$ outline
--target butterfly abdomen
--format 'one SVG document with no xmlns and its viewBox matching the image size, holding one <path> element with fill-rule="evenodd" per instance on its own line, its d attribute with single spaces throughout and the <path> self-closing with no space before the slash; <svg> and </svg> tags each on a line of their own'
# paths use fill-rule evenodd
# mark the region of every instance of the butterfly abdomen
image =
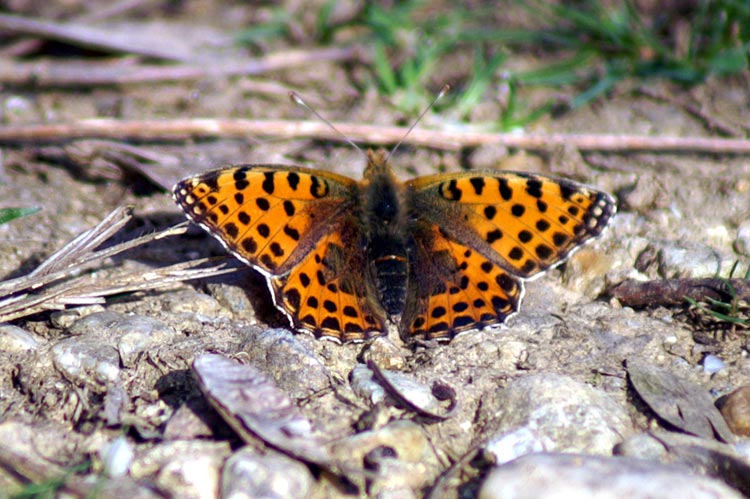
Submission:
<svg viewBox="0 0 750 499">
<path fill-rule="evenodd" d="M 408 268 L 407 267 L 406 251 L 404 245 L 401 241 L 386 236 L 373 239 L 368 246 L 369 259 L 377 290 L 381 303 L 388 314 L 393 315 L 400 314 L 403 310 L 405 298 Z"/>
<path fill-rule="evenodd" d="M 370 273 L 374 280 L 381 304 L 389 315 L 401 314 L 404 307 L 408 270 L 406 254 L 402 192 L 389 169 L 384 163 L 376 163 L 370 172 L 367 188 L 364 192 L 365 222 L 368 260 L 370 264 Z"/>
</svg>

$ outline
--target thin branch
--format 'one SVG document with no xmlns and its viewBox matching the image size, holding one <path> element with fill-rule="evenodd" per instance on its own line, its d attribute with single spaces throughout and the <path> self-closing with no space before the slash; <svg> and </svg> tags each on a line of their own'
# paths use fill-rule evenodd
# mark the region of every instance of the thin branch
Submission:
<svg viewBox="0 0 750 499">
<path fill-rule="evenodd" d="M 168 60 L 184 60 L 185 56 L 170 48 L 151 43 L 147 40 L 140 41 L 138 37 L 127 31 L 114 31 L 105 27 L 96 27 L 82 23 L 64 23 L 40 19 L 0 13 L 0 30 L 5 34 L 11 34 L 31 36 L 58 41 L 84 47 L 124 53 L 138 54 Z"/>
<path fill-rule="evenodd" d="M 215 276 L 237 270 L 227 265 L 229 259 L 200 259 L 145 271 L 116 272 L 105 281 L 93 279 L 86 271 L 92 268 L 102 268 L 106 259 L 138 246 L 167 237 L 184 233 L 186 229 L 185 223 L 162 231 L 146 235 L 98 251 L 95 249 L 121 229 L 131 218 L 131 208 L 122 207 L 115 210 L 96 226 L 77 237 L 49 257 L 34 271 L 27 275 L 0 283 L 0 323 L 16 319 L 47 310 L 59 310 L 71 305 L 103 303 L 105 297 L 123 293 L 164 288 L 185 280 Z"/>
<path fill-rule="evenodd" d="M 687 278 L 683 279 L 671 279 L 644 281 L 627 280 L 612 289 L 610 295 L 618 299 L 623 305 L 633 307 L 658 306 L 673 306 L 686 304 L 685 297 L 702 302 L 709 300 L 726 301 L 732 301 L 732 294 L 729 285 L 733 288 L 737 298 L 746 300 L 750 300 L 750 281 L 743 279 L 699 278 Z"/>
<path fill-rule="evenodd" d="M 344 61 L 356 57 L 359 52 L 356 47 L 333 47 L 310 50 L 291 50 L 272 54 L 257 58 L 236 58 L 218 63 L 189 63 L 169 65 L 143 64 L 135 64 L 117 59 L 101 62 L 93 62 L 89 60 L 47 60 L 36 62 L 27 62 L 8 59 L 0 60 L 0 82 L 13 86 L 56 87 L 70 87 L 151 83 L 169 81 L 198 80 L 213 77 L 244 76 L 257 75 L 288 68 L 330 61 Z"/>
<path fill-rule="evenodd" d="M 0 144 L 65 141 L 80 138 L 102 138 L 122 140 L 127 139 L 145 141 L 181 140 L 192 138 L 234 137 L 239 138 L 261 137 L 279 139 L 307 138 L 340 141 L 341 137 L 326 124 L 318 121 L 222 119 L 194 118 L 170 120 L 140 120 L 130 121 L 107 119 L 89 119 L 65 123 L 51 124 L 0 126 Z M 449 150 L 492 144 L 527 150 L 549 150 L 569 145 L 582 151 L 630 152 L 637 151 L 730 154 L 750 154 L 750 139 L 638 136 L 626 135 L 540 134 L 519 135 L 486 132 L 422 130 L 413 131 L 404 141 L 411 144 Z M 375 144 L 393 144 L 403 139 L 408 128 L 347 123 L 333 123 L 338 130 L 353 141 Z"/>
</svg>

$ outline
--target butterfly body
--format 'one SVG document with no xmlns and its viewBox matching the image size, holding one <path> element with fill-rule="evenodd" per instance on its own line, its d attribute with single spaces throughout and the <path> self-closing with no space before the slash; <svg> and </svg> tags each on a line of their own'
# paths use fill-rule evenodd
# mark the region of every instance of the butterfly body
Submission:
<svg viewBox="0 0 750 499">
<path fill-rule="evenodd" d="M 232 253 L 265 275 L 276 306 L 286 314 L 295 329 L 338 341 L 359 341 L 385 333 L 387 319 L 397 320 L 403 339 L 424 338 L 449 339 L 462 332 L 501 323 L 518 310 L 523 294 L 523 282 L 562 262 L 578 246 L 600 234 L 617 209 L 614 201 L 608 194 L 562 179 L 510 172 L 468 172 L 421 177 L 407 182 L 398 181 L 382 153 L 370 153 L 368 166 L 361 182 L 323 171 L 280 165 L 239 165 L 187 178 L 176 185 L 173 196 L 189 217 L 219 239 Z"/>
</svg>

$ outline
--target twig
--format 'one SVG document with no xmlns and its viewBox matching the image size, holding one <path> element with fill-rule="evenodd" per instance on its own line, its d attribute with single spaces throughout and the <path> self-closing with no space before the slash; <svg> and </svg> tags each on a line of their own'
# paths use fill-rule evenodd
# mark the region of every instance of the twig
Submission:
<svg viewBox="0 0 750 499">
<path fill-rule="evenodd" d="M 151 83 L 167 81 L 196 80 L 212 77 L 241 76 L 256 75 L 287 68 L 329 61 L 342 61 L 354 58 L 359 52 L 356 47 L 334 47 L 311 50 L 291 50 L 272 54 L 257 58 L 235 59 L 218 63 L 189 63 L 173 65 L 138 64 L 126 63 L 118 59 L 101 62 L 78 60 L 27 62 L 6 59 L 0 61 L 0 82 L 16 86 L 33 85 L 37 87 L 53 86 L 58 87 L 70 87 Z"/>
<path fill-rule="evenodd" d="M 120 0 L 107 3 L 102 5 L 92 4 L 92 10 L 84 14 L 74 17 L 76 23 L 91 23 L 100 21 L 117 16 L 121 16 L 135 9 L 142 9 L 146 7 L 157 7 L 159 4 L 159 0 Z"/>
<path fill-rule="evenodd" d="M 187 60 L 185 55 L 169 48 L 152 43 L 148 40 L 139 43 L 139 38 L 131 32 L 122 31 L 118 32 L 111 29 L 95 27 L 81 23 L 63 23 L 8 14 L 0 14 L 0 30 L 5 34 L 27 35 L 74 44 L 79 46 L 117 52 L 143 55 L 166 60 Z"/>
<path fill-rule="evenodd" d="M 278 139 L 307 138 L 341 141 L 341 136 L 324 123 L 317 121 L 224 119 L 195 118 L 191 119 L 126 121 L 109 119 L 89 119 L 65 123 L 10 126 L 0 126 L 0 144 L 65 141 L 80 138 L 100 138 L 147 141 L 184 140 L 190 138 L 231 137 L 240 138 L 261 137 Z M 403 140 L 410 144 L 450 150 L 492 144 L 527 150 L 547 150 L 568 146 L 584 151 L 630 152 L 637 151 L 730 154 L 750 154 L 750 139 L 640 136 L 624 135 L 540 134 L 521 135 L 484 132 L 421 130 L 414 131 Z M 404 138 L 407 128 L 349 123 L 333 123 L 340 132 L 354 141 L 376 144 L 394 144 Z"/>
<path fill-rule="evenodd" d="M 610 291 L 610 295 L 618 299 L 623 305 L 633 307 L 658 306 L 670 306 L 686 304 L 685 296 L 697 301 L 715 300 L 720 301 L 730 301 L 734 298 L 727 283 L 734 289 L 737 298 L 746 300 L 750 299 L 750 281 L 743 279 L 697 278 L 688 278 L 686 279 L 672 279 L 644 281 L 627 280 L 617 286 Z"/>
<path fill-rule="evenodd" d="M 227 259 L 203 259 L 186 262 L 146 271 L 124 272 L 117 273 L 103 282 L 81 274 L 93 267 L 102 265 L 105 259 L 133 248 L 162 238 L 183 233 L 186 229 L 184 224 L 156 233 L 146 235 L 96 251 L 96 248 L 112 236 L 131 219 L 130 208 L 122 207 L 115 210 L 96 226 L 77 237 L 49 257 L 34 271 L 27 275 L 0 283 L 0 323 L 23 317 L 46 310 L 58 310 L 70 305 L 80 305 L 104 302 L 104 297 L 122 293 L 163 288 L 185 280 L 221 275 L 236 270 L 226 265 Z M 200 267 L 208 263 L 213 265 L 206 267 Z"/>
</svg>

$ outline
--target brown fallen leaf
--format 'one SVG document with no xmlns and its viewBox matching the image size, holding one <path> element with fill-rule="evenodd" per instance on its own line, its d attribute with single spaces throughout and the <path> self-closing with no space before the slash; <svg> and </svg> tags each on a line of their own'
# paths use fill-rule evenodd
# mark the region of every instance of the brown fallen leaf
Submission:
<svg viewBox="0 0 750 499">
<path fill-rule="evenodd" d="M 729 443 L 735 440 L 723 417 L 716 408 L 710 395 L 701 387 L 678 377 L 670 372 L 636 359 L 627 359 L 628 375 L 634 389 L 647 405 L 662 419 L 671 425 L 685 432 L 708 439 L 716 439 Z"/>
<path fill-rule="evenodd" d="M 193 371 L 203 394 L 226 422 L 245 441 L 254 441 L 258 438 L 270 446 L 292 457 L 317 466 L 333 474 L 358 483 L 362 482 L 362 470 L 355 469 L 342 463 L 337 463 L 329 449 L 326 439 L 314 433 L 311 423 L 294 404 L 287 394 L 282 390 L 264 373 L 250 364 L 244 364 L 217 354 L 206 353 L 199 356 L 193 363 Z"/>
</svg>

